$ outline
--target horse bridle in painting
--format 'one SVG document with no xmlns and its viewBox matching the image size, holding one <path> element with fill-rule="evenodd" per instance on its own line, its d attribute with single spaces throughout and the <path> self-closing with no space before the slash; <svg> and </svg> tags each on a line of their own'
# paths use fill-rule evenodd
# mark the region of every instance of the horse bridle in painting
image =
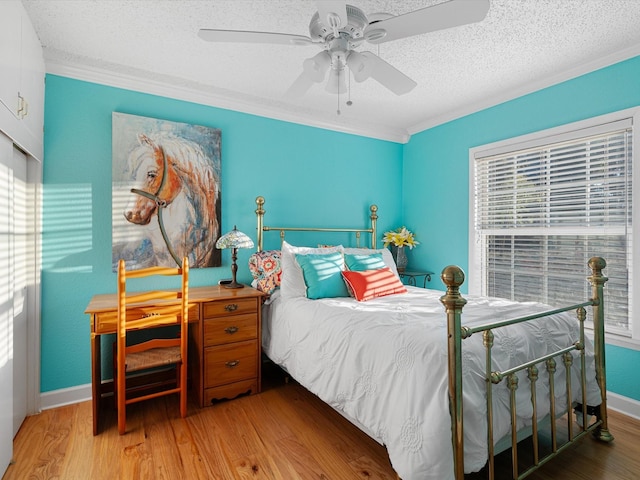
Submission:
<svg viewBox="0 0 640 480">
<path fill-rule="evenodd" d="M 178 266 L 181 267 L 182 263 L 180 259 L 174 251 L 171 245 L 164 226 L 162 215 L 162 210 L 168 206 L 167 202 L 159 197 L 159 195 L 166 184 L 167 178 L 168 163 L 164 148 L 159 147 L 162 154 L 163 162 L 163 171 L 160 185 L 154 194 L 140 189 L 132 188 L 130 192 L 142 196 L 155 202 L 157 207 L 157 217 L 161 233 L 167 248 L 172 257 Z"/>
</svg>

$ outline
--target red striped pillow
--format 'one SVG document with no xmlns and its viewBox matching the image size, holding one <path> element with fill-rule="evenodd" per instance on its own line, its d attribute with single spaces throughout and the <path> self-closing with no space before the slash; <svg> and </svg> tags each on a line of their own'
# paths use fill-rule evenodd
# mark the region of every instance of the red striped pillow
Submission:
<svg viewBox="0 0 640 480">
<path fill-rule="evenodd" d="M 365 301 L 393 294 L 406 293 L 407 290 L 398 277 L 387 267 L 381 269 L 361 271 L 343 271 L 342 274 L 351 295 L 358 301 Z"/>
</svg>

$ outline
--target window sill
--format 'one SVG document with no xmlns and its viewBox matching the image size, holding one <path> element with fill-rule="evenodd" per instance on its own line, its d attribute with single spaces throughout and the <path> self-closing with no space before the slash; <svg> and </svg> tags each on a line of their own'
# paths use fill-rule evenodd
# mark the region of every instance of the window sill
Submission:
<svg viewBox="0 0 640 480">
<path fill-rule="evenodd" d="M 613 332 L 605 332 L 605 343 L 619 347 L 625 348 L 633 350 L 640 351 L 640 339 L 634 338 L 628 336 Z M 593 329 L 591 324 L 585 324 L 585 332 L 591 341 L 593 341 Z"/>
<path fill-rule="evenodd" d="M 640 351 L 640 339 L 636 339 L 612 333 L 605 333 L 605 343 L 608 344 L 633 350 Z"/>
</svg>

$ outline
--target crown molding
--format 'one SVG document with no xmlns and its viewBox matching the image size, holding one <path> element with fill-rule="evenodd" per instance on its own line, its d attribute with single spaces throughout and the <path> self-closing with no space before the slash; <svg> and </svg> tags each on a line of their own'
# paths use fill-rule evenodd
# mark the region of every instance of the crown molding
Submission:
<svg viewBox="0 0 640 480">
<path fill-rule="evenodd" d="M 467 105 L 462 108 L 448 112 L 447 114 L 433 117 L 408 128 L 409 136 L 443 124 L 526 95 L 604 68 L 640 55 L 640 44 L 632 47 L 595 59 L 567 69 L 541 80 L 528 83 L 506 91 L 494 96 L 486 98 L 480 102 Z"/>
<path fill-rule="evenodd" d="M 600 69 L 604 68 L 640 55 L 640 44 L 614 53 L 564 70 L 555 75 L 508 90 L 503 91 L 499 94 L 465 106 L 442 115 L 431 117 L 407 129 L 387 127 L 375 124 L 351 124 L 345 119 L 340 123 L 319 116 L 313 112 L 303 113 L 290 111 L 275 105 L 270 106 L 235 97 L 231 94 L 224 94 L 205 91 L 205 87 L 179 85 L 169 82 L 151 79 L 143 75 L 128 74 L 78 63 L 50 60 L 46 60 L 46 69 L 48 73 L 104 85 L 119 88 L 176 99 L 302 125 L 404 144 L 409 142 L 411 135 L 489 108 Z"/>
<path fill-rule="evenodd" d="M 128 74 L 76 63 L 45 59 L 47 73 L 103 85 L 155 95 L 268 118 L 308 126 L 403 144 L 409 141 L 410 136 L 405 129 L 394 129 L 379 125 L 364 125 L 360 121 L 356 126 L 343 119 L 343 123 L 332 122 L 328 119 L 315 116 L 312 111 L 306 114 L 288 111 L 277 106 L 268 106 L 247 100 L 217 93 L 208 92 L 193 86 L 183 86 L 157 80 L 140 75 Z"/>
</svg>

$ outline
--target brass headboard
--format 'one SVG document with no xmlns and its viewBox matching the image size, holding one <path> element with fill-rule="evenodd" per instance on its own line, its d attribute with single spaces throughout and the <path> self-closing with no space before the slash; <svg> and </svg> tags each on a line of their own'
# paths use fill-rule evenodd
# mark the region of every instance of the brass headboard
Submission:
<svg viewBox="0 0 640 480">
<path fill-rule="evenodd" d="M 356 234 L 356 246 L 359 246 L 361 233 L 371 233 L 371 239 L 370 245 L 372 249 L 376 249 L 376 242 L 377 234 L 376 230 L 377 218 L 377 205 L 370 205 L 370 228 L 320 228 L 298 227 L 273 227 L 264 225 L 264 197 L 258 196 L 256 199 L 257 208 L 255 211 L 257 218 L 257 251 L 263 251 L 263 240 L 264 232 L 271 231 L 279 231 L 282 243 L 286 231 L 302 231 L 325 232 L 352 232 Z"/>
</svg>

